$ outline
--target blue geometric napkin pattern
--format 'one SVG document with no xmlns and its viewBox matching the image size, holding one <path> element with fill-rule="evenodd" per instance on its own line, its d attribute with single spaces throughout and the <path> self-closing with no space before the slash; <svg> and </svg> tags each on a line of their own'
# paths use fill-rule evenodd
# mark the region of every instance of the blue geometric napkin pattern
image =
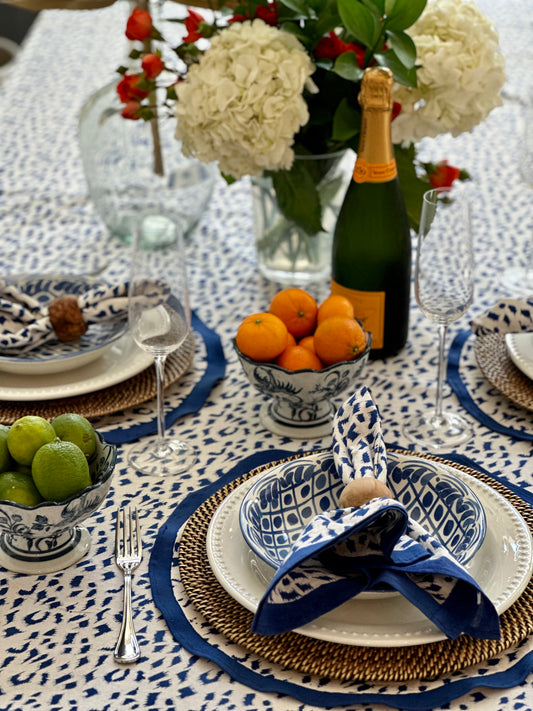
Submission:
<svg viewBox="0 0 533 711">
<path fill-rule="evenodd" d="M 48 313 L 48 309 L 35 298 L 21 291 L 14 285 L 0 282 L 0 352 L 28 351 L 56 338 Z M 114 286 L 98 285 L 77 296 L 78 306 L 87 325 L 120 321 L 126 319 L 128 314 L 128 283 Z"/>
<path fill-rule="evenodd" d="M 503 299 L 485 312 L 471 321 L 470 325 L 472 330 L 476 336 L 481 336 L 493 333 L 515 333 L 533 331 L 533 297 L 525 299 L 519 299 L 513 298 Z"/>
<path fill-rule="evenodd" d="M 397 501 L 379 497 L 358 508 L 334 509 L 315 516 L 306 527 L 275 574 L 259 604 L 252 623 L 252 631 L 262 634 L 276 634 L 300 627 L 333 609 L 362 592 L 385 586 L 397 590 L 424 613 L 440 629 L 452 639 L 463 633 L 486 639 L 500 639 L 500 631 L 498 615 L 492 603 L 469 574 L 434 537 L 410 518 L 405 507 Z M 376 426 L 377 409 L 367 388 L 363 386 L 338 411 L 334 429 L 333 453 L 341 463 L 342 477 L 347 474 L 346 453 L 350 453 L 354 462 L 362 461 L 364 473 L 367 477 L 375 457 L 378 463 L 377 472 L 382 472 L 384 446 L 380 428 Z M 353 441 L 338 442 L 339 432 L 341 437 L 354 437 Z M 357 478 L 360 474 L 357 468 L 352 470 L 351 478 Z"/>
</svg>

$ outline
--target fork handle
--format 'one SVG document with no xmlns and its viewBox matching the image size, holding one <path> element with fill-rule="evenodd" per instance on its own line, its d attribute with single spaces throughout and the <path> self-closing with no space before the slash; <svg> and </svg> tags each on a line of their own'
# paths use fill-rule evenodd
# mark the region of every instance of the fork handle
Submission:
<svg viewBox="0 0 533 711">
<path fill-rule="evenodd" d="M 139 659 L 140 655 L 140 650 L 134 629 L 131 600 L 132 582 L 132 578 L 131 573 L 125 571 L 124 576 L 123 605 L 123 613 L 121 627 L 117 643 L 114 652 L 114 658 L 117 662 L 124 663 L 132 663 Z"/>
</svg>

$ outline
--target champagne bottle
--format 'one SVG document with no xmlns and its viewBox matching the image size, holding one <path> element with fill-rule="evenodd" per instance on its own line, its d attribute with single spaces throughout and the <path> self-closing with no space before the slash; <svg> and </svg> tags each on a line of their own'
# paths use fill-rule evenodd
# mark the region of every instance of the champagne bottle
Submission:
<svg viewBox="0 0 533 711">
<path fill-rule="evenodd" d="M 347 190 L 337 222 L 333 241 L 331 294 L 343 294 L 353 303 L 356 316 L 372 334 L 371 358 L 390 356 L 398 352 L 407 341 L 410 291 L 411 253 L 410 227 L 398 179 L 390 132 L 392 108 L 392 71 L 381 67 L 373 67 L 365 70 L 358 99 L 362 109 L 362 121 L 358 152 L 352 180 Z"/>
</svg>

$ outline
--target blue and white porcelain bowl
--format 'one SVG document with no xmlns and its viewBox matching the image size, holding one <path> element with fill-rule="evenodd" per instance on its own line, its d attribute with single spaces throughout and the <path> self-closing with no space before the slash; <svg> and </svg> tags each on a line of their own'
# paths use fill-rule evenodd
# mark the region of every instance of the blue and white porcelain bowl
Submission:
<svg viewBox="0 0 533 711">
<path fill-rule="evenodd" d="M 239 517 L 242 534 L 247 543 L 259 557 L 274 568 L 278 568 L 308 522 L 318 513 L 337 508 L 343 484 L 336 473 L 332 453 L 324 452 L 308 456 L 276 466 L 258 478 L 247 493 L 241 505 Z M 410 516 L 443 544 L 459 563 L 465 564 L 473 557 L 483 542 L 486 530 L 485 512 L 478 498 L 468 486 L 456 476 L 437 464 L 414 457 L 388 452 L 388 485 L 397 500 L 407 508 Z"/>
<path fill-rule="evenodd" d="M 344 391 L 355 386 L 359 382 L 370 351 L 371 335 L 367 333 L 367 347 L 355 360 L 336 363 L 319 370 L 304 369 L 295 371 L 290 371 L 270 362 L 256 362 L 241 353 L 234 340 L 233 344 L 244 372 L 251 384 L 270 399 L 260 408 L 260 420 L 264 427 L 278 435 L 296 438 L 310 438 L 331 435 L 333 418 L 337 408 L 332 401 Z"/>
<path fill-rule="evenodd" d="M 28 507 L 12 502 L 0 501 L 0 566 L 15 572 L 35 574 L 46 573 L 64 569 L 81 559 L 89 550 L 91 542 L 90 534 L 85 527 L 79 525 L 100 507 L 109 490 L 117 455 L 116 446 L 105 442 L 101 434 L 97 432 L 97 446 L 96 451 L 89 464 L 93 484 L 61 503 L 43 502 L 33 507 Z"/>
<path fill-rule="evenodd" d="M 127 317 L 122 321 L 96 324 L 92 324 L 84 335 L 74 341 L 64 342 L 55 339 L 27 352 L 19 352 L 2 351 L 0 346 L 0 370 L 23 375 L 41 375 L 61 372 L 81 367 L 95 360 L 105 353 L 126 331 L 128 327 Z M 102 283 L 88 277 L 78 276 L 47 276 L 21 276 L 7 279 L 8 283 L 16 285 L 22 292 L 34 298 L 45 308 L 55 298 L 67 295 L 79 295 Z"/>
</svg>

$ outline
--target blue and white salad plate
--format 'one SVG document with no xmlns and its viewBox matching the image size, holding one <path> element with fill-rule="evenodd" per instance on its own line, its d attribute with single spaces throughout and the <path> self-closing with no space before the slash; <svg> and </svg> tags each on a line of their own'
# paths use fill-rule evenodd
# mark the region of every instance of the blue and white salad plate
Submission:
<svg viewBox="0 0 533 711">
<path fill-rule="evenodd" d="M 494 604 L 499 614 L 508 609 L 524 590 L 530 579 L 533 567 L 533 546 L 528 526 L 511 503 L 488 485 L 451 465 L 443 465 L 439 463 L 437 467 L 440 473 L 450 474 L 467 486 L 478 499 L 485 512 L 487 524 L 484 542 L 465 566 Z M 358 596 L 295 631 L 304 635 L 337 643 L 364 646 L 390 647 L 423 644 L 445 639 L 445 635 L 402 595 L 376 592 Z M 239 520 L 242 503 L 249 491 L 264 479 L 272 477 L 274 467 L 252 477 L 236 488 L 224 499 L 213 515 L 207 533 L 206 545 L 209 562 L 216 578 L 229 595 L 251 612 L 255 612 L 275 571 L 248 545 L 241 531 Z M 418 466 L 422 460 L 418 457 L 396 454 L 397 459 L 407 466 Z M 311 459 L 321 455 L 310 455 Z"/>
<path fill-rule="evenodd" d="M 324 452 L 284 463 L 274 468 L 254 484 L 245 497 L 240 509 L 240 525 L 243 536 L 254 552 L 272 567 L 278 568 L 308 522 L 319 513 L 339 508 L 338 501 L 344 486 L 336 472 L 332 452 Z M 483 543 L 486 530 L 486 519 L 484 509 L 475 493 L 461 480 L 436 464 L 416 457 L 405 459 L 393 452 L 387 452 L 388 476 L 387 483 L 397 501 L 405 506 L 411 518 L 420 524 L 443 544 L 461 565 L 467 563 Z"/>
<path fill-rule="evenodd" d="M 56 339 L 27 352 L 6 355 L 0 351 L 0 370 L 21 375 L 43 375 L 63 372 L 84 366 L 102 356 L 128 329 L 127 318 L 119 322 L 92 324 L 83 336 L 71 342 L 62 342 Z M 7 281 L 17 286 L 20 290 L 36 299 L 45 307 L 54 299 L 66 295 L 78 295 L 99 284 L 97 280 L 81 276 L 72 277 L 58 276 L 23 276 Z"/>
</svg>

